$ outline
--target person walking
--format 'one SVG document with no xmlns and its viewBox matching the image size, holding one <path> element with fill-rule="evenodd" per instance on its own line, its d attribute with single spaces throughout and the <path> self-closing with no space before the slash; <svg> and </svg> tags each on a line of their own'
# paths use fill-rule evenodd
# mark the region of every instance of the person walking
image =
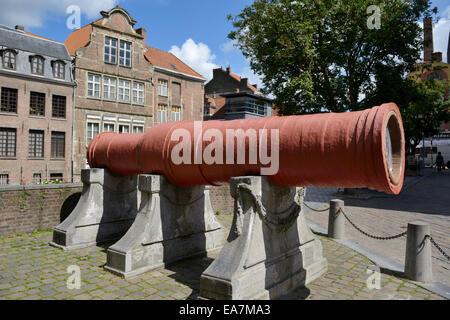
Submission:
<svg viewBox="0 0 450 320">
<path fill-rule="evenodd" d="M 438 152 L 438 154 L 436 158 L 436 163 L 438 172 L 440 172 L 443 167 L 444 169 L 444 160 L 442 155 L 441 152 Z"/>
</svg>

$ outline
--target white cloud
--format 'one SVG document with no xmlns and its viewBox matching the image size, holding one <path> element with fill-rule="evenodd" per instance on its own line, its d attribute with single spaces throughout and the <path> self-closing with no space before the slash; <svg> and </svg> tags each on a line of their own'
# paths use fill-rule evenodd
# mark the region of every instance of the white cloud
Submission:
<svg viewBox="0 0 450 320">
<path fill-rule="evenodd" d="M 236 49 L 235 45 L 236 41 L 234 40 L 230 40 L 230 41 L 223 43 L 220 47 L 221 51 L 225 53 L 228 53 Z"/>
<path fill-rule="evenodd" d="M 196 71 L 203 75 L 203 76 L 209 80 L 212 78 L 212 70 L 219 67 L 213 62 L 216 57 L 213 53 L 212 55 L 210 48 L 206 44 L 199 42 L 198 44 L 190 38 L 184 42 L 180 49 L 177 45 L 173 45 L 169 51 Z"/>
<path fill-rule="evenodd" d="M 441 18 L 433 27 L 434 49 L 435 52 L 443 52 L 443 62 L 448 62 L 447 53 L 448 43 L 449 39 L 450 23 L 450 5 L 444 11 Z"/>
<path fill-rule="evenodd" d="M 0 24 L 9 26 L 22 25 L 27 28 L 38 27 L 42 26 L 49 15 L 53 14 L 60 15 L 66 15 L 66 9 L 71 5 L 77 5 L 80 7 L 82 15 L 85 15 L 89 19 L 95 18 L 101 10 L 109 10 L 118 4 L 120 0 L 38 0 L 1 0 L 0 20 Z"/>
</svg>

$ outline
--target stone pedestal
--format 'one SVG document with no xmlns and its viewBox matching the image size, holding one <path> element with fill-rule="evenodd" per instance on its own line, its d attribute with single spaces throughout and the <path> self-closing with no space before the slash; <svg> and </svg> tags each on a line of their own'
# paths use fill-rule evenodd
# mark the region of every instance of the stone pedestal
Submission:
<svg viewBox="0 0 450 320">
<path fill-rule="evenodd" d="M 105 269 L 127 278 L 184 258 L 200 255 L 205 255 L 207 251 L 219 248 L 223 245 L 226 235 L 220 224 L 216 219 L 210 202 L 209 187 L 200 186 L 185 188 L 177 187 L 168 182 L 164 176 L 156 175 L 139 175 L 138 184 L 141 195 L 141 203 L 139 211 L 133 225 L 122 239 L 108 249 L 107 254 L 107 262 Z"/>
<path fill-rule="evenodd" d="M 136 216 L 138 207 L 139 197 L 137 189 L 137 176 L 123 176 L 115 174 L 106 169 L 88 169 L 81 172 L 81 179 L 83 183 L 83 188 L 81 197 L 77 205 L 69 217 L 54 229 L 51 245 L 66 250 L 77 249 L 108 242 L 116 241 L 122 237 L 132 224 Z"/>
<path fill-rule="evenodd" d="M 279 187 L 272 185 L 266 177 L 237 177 L 230 180 L 231 195 L 235 200 L 234 217 L 232 227 L 226 243 L 218 256 L 202 275 L 200 285 L 200 299 L 231 299 L 235 300 L 252 299 L 275 299 L 284 295 L 298 287 L 304 286 L 327 271 L 327 260 L 322 256 L 322 244 L 313 234 L 307 225 L 301 210 L 301 205 L 306 189 L 295 187 Z"/>
</svg>

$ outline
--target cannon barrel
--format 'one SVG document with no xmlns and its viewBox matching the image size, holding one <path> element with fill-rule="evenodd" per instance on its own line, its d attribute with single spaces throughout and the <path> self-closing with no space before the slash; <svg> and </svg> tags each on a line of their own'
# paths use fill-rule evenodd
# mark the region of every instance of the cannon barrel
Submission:
<svg viewBox="0 0 450 320">
<path fill-rule="evenodd" d="M 365 187 L 388 193 L 399 194 L 403 184 L 405 164 L 404 143 L 404 133 L 400 112 L 393 102 L 362 111 L 279 117 L 271 117 L 226 121 L 184 121 L 161 123 L 144 133 L 124 134 L 105 132 L 98 135 L 91 141 L 87 151 L 88 162 L 91 168 L 107 168 L 115 173 L 127 175 L 136 174 L 164 174 L 170 182 L 181 187 L 199 185 L 215 185 L 229 181 L 230 177 L 256 175 L 268 175 L 271 183 L 281 186 L 307 186 L 356 188 Z M 269 167 L 268 158 L 276 172 L 267 173 Z M 184 161 L 174 160 L 174 154 Z M 214 159 L 213 163 L 208 159 L 208 155 Z"/>
</svg>

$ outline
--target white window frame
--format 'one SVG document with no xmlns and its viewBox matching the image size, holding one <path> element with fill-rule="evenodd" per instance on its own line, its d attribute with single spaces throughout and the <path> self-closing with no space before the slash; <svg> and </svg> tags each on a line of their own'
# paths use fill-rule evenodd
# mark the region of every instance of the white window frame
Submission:
<svg viewBox="0 0 450 320">
<path fill-rule="evenodd" d="M 158 95 L 161 96 L 168 97 L 168 80 L 162 79 L 158 79 Z"/>
<path fill-rule="evenodd" d="M 92 73 L 88 73 L 87 77 L 88 77 L 87 93 L 87 97 L 99 99 L 101 98 L 101 75 Z M 90 88 L 90 85 L 92 85 L 92 88 Z"/>
<path fill-rule="evenodd" d="M 144 126 L 142 125 L 133 125 L 133 133 L 144 133 Z M 135 129 L 140 128 L 140 130 L 139 131 Z"/>
<path fill-rule="evenodd" d="M 132 43 L 128 41 L 122 40 L 120 40 L 119 51 L 119 65 L 121 66 L 128 67 L 132 68 Z M 127 54 L 129 54 L 129 57 L 127 57 Z M 123 48 L 122 44 L 124 44 Z M 122 58 L 122 54 L 123 52 L 123 56 Z M 129 45 L 129 47 L 126 46 Z"/>
<path fill-rule="evenodd" d="M 100 122 L 94 121 L 87 121 L 86 124 L 86 145 L 88 146 L 91 141 L 94 137 L 100 133 Z M 89 136 L 89 125 L 96 125 L 98 126 L 98 130 L 97 134 L 94 135 L 94 130 L 91 130 L 92 132 L 91 136 Z"/>
<path fill-rule="evenodd" d="M 167 105 L 163 104 L 158 104 L 157 117 L 158 124 L 159 123 L 167 122 Z"/>
<path fill-rule="evenodd" d="M 105 76 L 103 76 L 103 99 L 105 100 L 112 101 L 116 101 L 117 93 L 117 78 L 113 77 Z"/>
<path fill-rule="evenodd" d="M 115 132 L 115 123 L 109 122 L 103 122 L 103 131 L 101 132 Z M 112 126 L 112 129 L 114 130 L 108 130 L 104 128 L 107 126 Z"/>
<path fill-rule="evenodd" d="M 118 43 L 118 39 L 112 37 L 106 36 L 105 35 L 104 52 L 104 62 L 106 63 L 113 64 L 117 64 L 117 54 L 118 50 L 117 49 Z M 113 45 L 113 41 L 115 41 L 115 46 Z"/>
<path fill-rule="evenodd" d="M 133 81 L 133 103 L 135 104 L 144 105 L 145 101 L 145 83 Z"/>
<path fill-rule="evenodd" d="M 119 79 L 118 82 L 118 101 L 121 102 L 126 103 L 130 103 L 131 99 L 131 81 L 129 80 L 123 79 Z M 128 84 L 127 86 L 124 84 Z"/>
<path fill-rule="evenodd" d="M 181 107 L 176 106 L 172 106 L 171 109 L 171 117 L 172 121 L 181 121 Z M 174 111 L 174 109 L 177 109 L 177 111 Z"/>
<path fill-rule="evenodd" d="M 122 133 L 130 133 L 130 126 L 129 124 L 125 124 L 121 123 L 121 125 L 120 123 L 118 129 L 119 131 L 117 132 Z M 127 128 L 127 130 L 125 131 L 121 130 L 121 128 Z"/>
</svg>

